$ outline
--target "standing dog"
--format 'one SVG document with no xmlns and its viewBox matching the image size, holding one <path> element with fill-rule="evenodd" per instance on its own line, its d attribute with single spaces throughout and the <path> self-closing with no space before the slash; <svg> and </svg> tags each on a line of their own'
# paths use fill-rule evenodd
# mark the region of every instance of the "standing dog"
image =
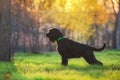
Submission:
<svg viewBox="0 0 120 80">
<path fill-rule="evenodd" d="M 61 31 L 55 28 L 54 28 L 50 30 L 49 31 L 46 35 L 49 39 L 52 43 L 53 42 L 57 41 L 58 48 L 57 49 L 62 58 L 62 63 L 60 64 L 67 66 L 68 64 L 68 59 L 71 58 L 78 58 L 83 57 L 87 63 L 88 62 L 90 64 L 94 64 L 103 65 L 101 62 L 96 59 L 93 52 L 96 51 L 102 51 L 106 46 L 105 42 L 104 45 L 100 48 L 91 47 L 91 46 L 79 43 L 74 41 L 67 38 L 63 38 L 64 35 L 60 32 Z"/>
</svg>

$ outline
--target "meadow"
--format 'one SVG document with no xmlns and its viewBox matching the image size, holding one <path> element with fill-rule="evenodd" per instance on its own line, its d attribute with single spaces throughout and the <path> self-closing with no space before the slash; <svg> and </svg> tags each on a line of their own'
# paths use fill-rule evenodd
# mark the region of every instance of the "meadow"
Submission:
<svg viewBox="0 0 120 80">
<path fill-rule="evenodd" d="M 14 57 L 13 58 L 12 62 L 0 62 L 0 80 L 120 80 L 120 51 L 118 50 L 104 50 L 106 51 L 99 52 L 95 52 L 95 54 L 98 60 L 101 60 L 99 61 L 103 62 L 104 66 L 92 65 L 87 64 L 83 58 L 79 58 L 69 59 L 69 63 L 66 67 L 61 65 L 61 59 L 60 54 L 59 56 L 57 52 L 51 52 L 39 54 L 23 53 L 15 53 Z M 5 75 L 8 74 L 9 74 L 8 79 L 5 79 Z"/>
</svg>

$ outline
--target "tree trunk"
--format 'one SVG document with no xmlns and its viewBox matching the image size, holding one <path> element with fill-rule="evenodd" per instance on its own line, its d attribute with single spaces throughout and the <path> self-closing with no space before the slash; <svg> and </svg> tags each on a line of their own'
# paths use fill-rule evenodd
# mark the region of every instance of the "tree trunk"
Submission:
<svg viewBox="0 0 120 80">
<path fill-rule="evenodd" d="M 117 33 L 117 49 L 120 49 L 120 0 L 119 1 L 119 9 L 117 21 L 117 28 L 118 26 Z"/>
<path fill-rule="evenodd" d="M 120 11 L 117 13 L 115 10 L 114 4 L 116 4 L 112 1 L 114 0 L 111 0 L 113 7 L 114 14 L 116 18 L 115 24 L 115 28 L 113 32 L 113 48 L 116 49 L 117 49 L 118 45 L 117 47 L 118 43 L 117 45 L 118 42 L 118 38 L 117 40 L 118 37 L 118 33 L 119 25 L 119 15 Z M 120 0 L 119 0 L 118 4 L 119 6 L 119 11 L 120 9 Z"/>
<path fill-rule="evenodd" d="M 10 42 L 11 35 L 11 28 L 10 23 L 11 25 L 10 20 L 10 0 L 0 0 L 0 61 L 10 61 L 11 59 L 11 45 L 10 47 L 11 43 L 10 44 L 11 40 Z"/>
<path fill-rule="evenodd" d="M 116 38 L 117 34 L 117 25 L 116 27 L 117 21 L 115 24 L 115 28 L 113 32 L 113 49 L 116 49 L 117 47 L 117 36 Z"/>
</svg>

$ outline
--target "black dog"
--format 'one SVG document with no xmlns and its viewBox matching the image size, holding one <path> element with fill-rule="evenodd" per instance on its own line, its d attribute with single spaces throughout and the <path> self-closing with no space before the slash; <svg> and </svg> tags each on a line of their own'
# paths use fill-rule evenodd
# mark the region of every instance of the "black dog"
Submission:
<svg viewBox="0 0 120 80">
<path fill-rule="evenodd" d="M 61 64 L 66 66 L 68 63 L 68 59 L 71 58 L 78 58 L 82 57 L 90 64 L 94 64 L 103 65 L 102 63 L 95 58 L 93 51 L 102 51 L 106 46 L 105 42 L 104 45 L 100 48 L 97 49 L 97 48 L 92 47 L 88 45 L 82 44 L 71 40 L 67 38 L 63 38 L 63 34 L 60 32 L 61 31 L 55 28 L 54 28 L 50 30 L 49 31 L 46 35 L 49 39 L 52 43 L 53 42 L 57 41 L 58 49 L 57 47 L 59 54 L 60 54 L 62 58 L 62 62 Z"/>
</svg>

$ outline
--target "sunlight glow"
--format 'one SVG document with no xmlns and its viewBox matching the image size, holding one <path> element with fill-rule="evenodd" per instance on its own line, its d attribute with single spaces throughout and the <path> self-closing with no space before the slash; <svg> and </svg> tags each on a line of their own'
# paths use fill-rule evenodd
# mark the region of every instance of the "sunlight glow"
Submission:
<svg viewBox="0 0 120 80">
<path fill-rule="evenodd" d="M 39 10 L 39 6 L 41 1 L 44 1 L 42 0 L 34 0 L 34 6 L 36 10 Z"/>
<path fill-rule="evenodd" d="M 70 11 L 72 8 L 72 1 L 74 0 L 67 0 L 65 7 L 65 11 L 67 12 L 71 12 Z"/>
</svg>

